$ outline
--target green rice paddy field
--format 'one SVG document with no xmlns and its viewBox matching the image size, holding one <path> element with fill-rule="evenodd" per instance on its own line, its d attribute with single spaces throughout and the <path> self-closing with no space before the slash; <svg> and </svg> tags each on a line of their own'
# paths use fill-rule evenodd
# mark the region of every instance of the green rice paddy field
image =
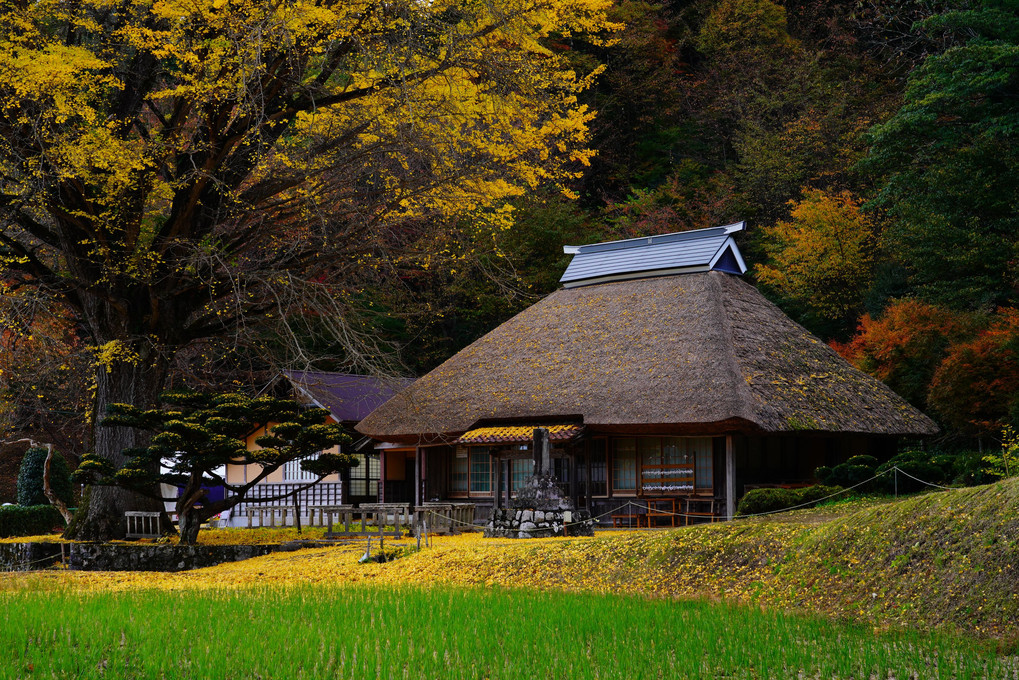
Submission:
<svg viewBox="0 0 1019 680">
<path fill-rule="evenodd" d="M 989 643 L 919 632 L 879 632 L 865 626 L 754 608 L 698 601 L 514 589 L 375 587 L 333 587 L 302 585 L 287 588 L 220 591 L 167 592 L 154 590 L 86 593 L 60 590 L 0 593 L 0 678 L 212 678 L 352 678 L 544 679 L 765 678 L 1019 678 L 1019 658 L 999 655 Z"/>
</svg>

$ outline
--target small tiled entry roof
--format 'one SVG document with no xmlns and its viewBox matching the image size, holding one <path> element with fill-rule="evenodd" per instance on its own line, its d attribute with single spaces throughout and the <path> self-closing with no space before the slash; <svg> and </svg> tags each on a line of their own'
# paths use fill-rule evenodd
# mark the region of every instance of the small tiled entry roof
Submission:
<svg viewBox="0 0 1019 680">
<path fill-rule="evenodd" d="M 456 443 L 465 444 L 527 443 L 532 441 L 534 429 L 540 427 L 548 429 L 550 441 L 567 441 L 579 435 L 583 430 L 583 426 L 578 424 L 559 424 L 557 425 L 534 425 L 487 427 L 477 428 L 469 431 L 459 438 Z"/>
</svg>

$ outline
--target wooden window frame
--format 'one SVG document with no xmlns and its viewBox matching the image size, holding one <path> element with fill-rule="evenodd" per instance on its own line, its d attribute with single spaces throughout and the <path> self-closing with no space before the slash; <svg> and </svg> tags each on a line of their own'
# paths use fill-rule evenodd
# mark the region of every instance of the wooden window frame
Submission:
<svg viewBox="0 0 1019 680">
<path fill-rule="evenodd" d="M 363 496 L 378 496 L 378 488 L 381 483 L 382 474 L 381 463 L 381 458 L 378 453 L 355 453 L 354 456 L 361 458 L 363 464 L 356 467 L 350 468 L 347 474 L 347 481 L 349 484 L 348 492 L 352 495 Z M 353 482 L 363 483 L 365 488 L 365 494 L 353 494 Z M 371 468 L 373 461 L 378 468 L 378 473 L 374 478 L 371 474 Z M 375 483 L 375 494 L 371 493 L 370 489 L 371 483 Z"/>
<path fill-rule="evenodd" d="M 492 455 L 492 448 L 489 446 L 468 446 L 468 498 L 493 498 L 494 474 L 494 461 L 496 460 Z M 488 472 L 487 476 L 488 488 L 487 492 L 473 490 L 475 475 L 473 465 L 473 457 L 482 453 L 488 457 Z M 482 449 L 483 451 L 476 452 L 475 449 Z"/>
<path fill-rule="evenodd" d="M 591 438 L 590 443 L 601 441 L 604 445 L 602 462 L 605 470 L 605 494 L 590 494 L 590 498 L 607 498 L 611 497 L 612 488 L 611 483 L 610 447 L 610 438 L 605 436 Z M 590 467 L 592 464 L 592 447 L 588 445 L 585 452 L 586 458 L 586 464 Z M 584 481 L 586 486 L 586 478 Z"/>
<path fill-rule="evenodd" d="M 470 484 L 470 455 L 468 447 L 464 447 L 465 451 L 463 456 L 458 455 L 458 447 L 454 447 L 451 453 L 451 461 L 449 467 L 448 486 L 448 497 L 453 498 L 469 498 Z M 453 490 L 454 482 L 454 476 L 456 473 L 456 463 L 459 458 L 464 459 L 466 468 L 465 475 L 465 490 Z"/>
<path fill-rule="evenodd" d="M 452 449 L 448 475 L 447 496 L 451 498 L 494 498 L 493 490 L 495 482 L 494 470 L 497 458 L 492 455 L 492 448 L 488 446 L 473 446 L 467 445 L 463 446 L 466 456 L 457 456 L 457 446 Z M 472 456 L 477 454 L 476 449 L 483 449 L 489 458 L 488 475 L 488 483 L 489 491 L 485 492 L 477 491 L 472 491 L 472 484 L 474 476 L 472 465 Z M 453 482 L 457 460 L 466 460 L 466 490 L 453 490 Z"/>
<path fill-rule="evenodd" d="M 614 437 L 610 440 L 611 444 L 611 455 L 608 459 L 612 462 L 607 465 L 607 474 L 608 480 L 607 489 L 612 497 L 638 497 L 638 493 L 640 488 L 640 479 L 639 468 L 640 464 L 637 443 L 638 437 L 635 436 L 631 437 Z M 626 439 L 632 440 L 634 444 L 633 453 L 634 475 L 634 487 L 631 489 L 617 490 L 616 485 L 615 462 L 617 458 L 616 453 L 616 442 Z"/>
</svg>

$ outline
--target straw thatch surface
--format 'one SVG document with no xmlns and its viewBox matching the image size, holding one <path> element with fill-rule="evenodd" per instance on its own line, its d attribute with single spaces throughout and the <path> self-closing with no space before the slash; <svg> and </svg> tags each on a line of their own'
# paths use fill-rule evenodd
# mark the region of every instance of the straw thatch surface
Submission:
<svg viewBox="0 0 1019 680">
<path fill-rule="evenodd" d="M 937 426 L 880 382 L 851 367 L 829 347 L 790 319 L 743 280 L 717 271 L 604 284 L 557 291 L 472 344 L 381 406 L 357 426 L 361 432 L 386 441 L 416 441 L 422 436 L 457 436 L 482 419 L 581 419 L 589 427 L 620 431 L 670 431 L 691 433 L 812 431 L 881 434 L 932 434 Z"/>
</svg>

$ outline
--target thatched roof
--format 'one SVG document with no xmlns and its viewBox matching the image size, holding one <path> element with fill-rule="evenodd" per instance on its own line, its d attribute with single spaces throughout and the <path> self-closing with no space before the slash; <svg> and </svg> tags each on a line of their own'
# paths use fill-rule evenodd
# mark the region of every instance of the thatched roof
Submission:
<svg viewBox="0 0 1019 680">
<path fill-rule="evenodd" d="M 877 380 L 853 368 L 824 343 L 804 330 L 743 280 L 720 271 L 625 281 L 559 290 L 498 327 L 386 402 L 356 427 L 376 439 L 406 442 L 458 436 L 479 421 L 539 422 L 581 420 L 587 427 L 610 431 L 677 432 L 696 433 L 801 431 L 882 434 L 931 434 L 938 431 L 934 423 Z"/>
</svg>

